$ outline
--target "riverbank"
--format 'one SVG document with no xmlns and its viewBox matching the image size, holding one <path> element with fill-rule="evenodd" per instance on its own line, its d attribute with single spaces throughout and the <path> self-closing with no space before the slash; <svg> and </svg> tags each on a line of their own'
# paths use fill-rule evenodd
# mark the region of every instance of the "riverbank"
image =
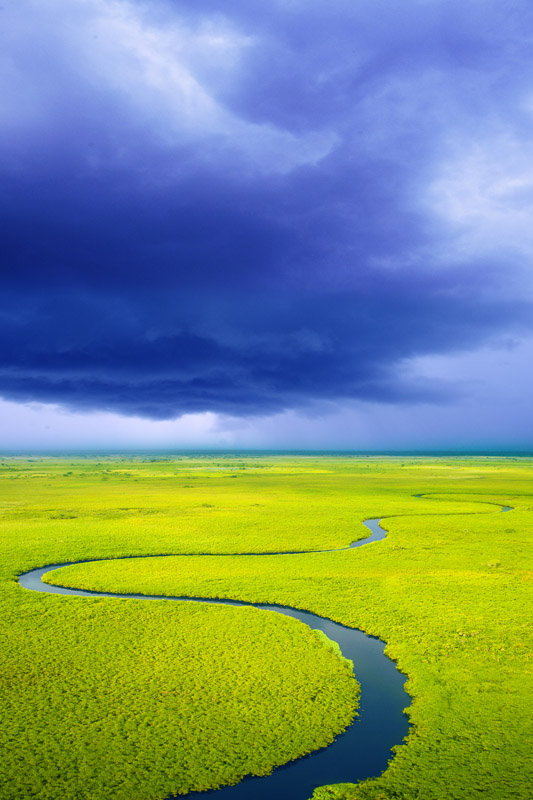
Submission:
<svg viewBox="0 0 533 800">
<path fill-rule="evenodd" d="M 333 548 L 350 544 L 359 520 L 384 513 L 389 534 L 384 542 L 336 553 L 213 559 L 208 570 L 200 557 L 184 559 L 179 574 L 169 575 L 163 567 L 136 574 L 131 590 L 158 594 L 158 587 L 181 594 L 232 596 L 251 602 L 272 602 L 304 608 L 379 636 L 388 642 L 387 651 L 410 677 L 413 731 L 382 778 L 359 785 L 355 797 L 377 797 L 382 794 L 447 798 L 476 796 L 482 784 L 486 798 L 526 797 L 530 787 L 525 739 L 527 698 L 524 674 L 528 597 L 524 577 L 529 559 L 527 535 L 531 529 L 532 469 L 526 462 L 411 459 L 405 466 L 395 460 L 331 459 L 276 459 L 225 464 L 198 462 L 75 462 L 19 463 L 3 473 L 3 561 L 6 572 L 4 615 L 10 643 L 5 651 L 16 667 L 7 681 L 9 692 L 20 700 L 23 685 L 33 686 L 36 702 L 40 680 L 61 680 L 65 691 L 55 713 L 42 700 L 39 718 L 30 719 L 17 707 L 18 718 L 27 728 L 43 732 L 66 723 L 72 711 L 67 698 L 80 697 L 77 680 L 85 674 L 58 646 L 56 628 L 71 617 L 71 598 L 50 598 L 37 604 L 13 582 L 15 575 L 40 564 L 70 561 L 74 552 L 85 559 L 168 552 L 171 545 L 185 552 L 228 552 L 230 543 L 240 552 Z M 109 674 L 118 701 L 129 692 L 130 676 L 121 684 L 112 656 L 99 649 L 98 630 L 113 619 L 107 600 L 94 598 L 85 625 L 69 637 L 79 656 Z M 14 780 L 48 773 L 46 790 L 54 800 L 66 797 L 61 775 L 54 773 L 53 753 L 43 748 L 38 762 L 23 754 L 24 740 L 15 731 L 15 720 L 7 718 L 3 733 L 15 764 L 24 763 Z M 98 732 L 115 721 L 102 715 L 77 733 L 65 726 L 62 742 L 68 741 L 69 753 L 87 752 L 83 782 L 93 789 L 106 764 L 106 753 L 96 759 Z M 106 699 L 103 686 L 98 702 L 137 720 L 137 726 L 148 724 L 140 709 Z M 17 672 L 17 657 L 27 652 L 46 654 L 51 671 L 42 675 L 28 658 Z M 119 797 L 113 783 L 121 780 L 116 762 L 106 791 Z M 482 502 L 515 506 L 507 515 Z M 124 759 L 125 781 L 137 779 Z M 348 787 L 327 796 L 348 796 L 354 791 Z M 144 632 L 130 618 L 129 627 L 142 637 Z M 205 466 L 225 466 L 225 470 L 202 471 Z M 166 744 L 155 735 L 157 753 Z M 409 497 L 413 493 L 431 494 L 421 499 Z M 140 687 L 141 695 L 158 687 Z"/>
</svg>

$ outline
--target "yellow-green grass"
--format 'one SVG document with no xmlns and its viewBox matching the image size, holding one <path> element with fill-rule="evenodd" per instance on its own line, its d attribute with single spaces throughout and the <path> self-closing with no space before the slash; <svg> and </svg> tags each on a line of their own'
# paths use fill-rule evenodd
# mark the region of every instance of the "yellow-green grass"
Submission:
<svg viewBox="0 0 533 800">
<path fill-rule="evenodd" d="M 50 758 L 44 760 L 48 773 L 46 787 L 21 796 L 49 798 L 84 797 L 64 792 L 61 751 L 53 725 L 67 735 L 72 709 L 79 694 L 97 698 L 101 715 L 94 725 L 72 734 L 68 746 L 96 789 L 86 797 L 156 798 L 172 788 L 166 732 L 167 706 L 163 706 L 160 729 L 150 708 L 160 686 L 141 679 L 149 670 L 146 652 L 170 653 L 156 660 L 164 683 L 169 678 L 168 660 L 180 656 L 172 644 L 177 621 L 194 612 L 172 603 L 36 596 L 15 586 L 12 574 L 36 566 L 75 559 L 163 553 L 254 552 L 342 547 L 366 533 L 359 520 L 384 515 L 387 540 L 344 552 L 306 555 L 154 558 L 76 565 L 49 577 L 56 583 L 110 591 L 239 598 L 301 607 L 380 636 L 410 681 L 412 733 L 382 777 L 359 785 L 317 790 L 316 798 L 502 798 L 527 798 L 531 794 L 528 649 L 531 598 L 527 584 L 533 514 L 533 464 L 527 460 L 484 459 L 224 458 L 157 461 L 75 460 L 7 461 L 1 476 L 6 587 L 5 610 L 11 624 L 13 664 L 9 673 L 16 711 L 9 745 L 30 776 L 44 769 L 34 743 L 17 733 L 26 722 Z M 103 744 L 116 715 L 131 733 L 138 725 L 149 725 L 151 734 L 138 737 L 130 750 L 109 753 Z M 214 613 L 235 615 L 235 640 L 254 653 L 253 626 L 236 622 L 242 612 L 263 619 L 265 612 L 217 607 Z M 341 663 L 329 653 L 340 709 L 353 708 L 353 697 Z M 327 724 L 311 722 L 305 695 L 300 696 L 302 713 L 284 705 L 303 724 L 301 741 Z M 244 668 L 224 635 L 215 650 L 235 664 L 235 681 Z M 291 628 L 286 652 L 288 674 L 301 660 Z M 261 692 L 250 701 L 266 710 L 265 719 L 280 699 Z M 275 667 L 278 630 L 266 614 L 267 636 Z M 221 742 L 231 735 L 215 711 L 204 724 L 222 723 Z M 210 653 L 210 634 L 187 638 L 190 649 L 202 640 Z M 179 724 L 186 739 L 195 724 L 196 714 Z M 115 691 L 95 691 L 100 673 Z M 327 650 L 307 637 L 304 645 L 326 655 Z M 510 504 L 516 509 L 504 515 L 491 503 Z M 326 673 L 318 662 L 310 670 L 318 681 Z M 263 768 L 273 765 L 271 748 L 266 746 Z M 39 681 L 38 661 L 52 665 Z M 192 757 L 190 774 L 206 776 Z M 210 690 L 218 681 L 210 672 L 203 684 Z M 255 749 L 244 740 L 242 760 Z M 54 694 L 57 711 L 45 706 Z M 338 730 L 346 722 L 342 715 L 334 720 Z M 2 797 L 19 796 L 9 786 Z M 30 674 L 35 685 L 16 678 Z"/>
<path fill-rule="evenodd" d="M 356 702 L 356 686 L 350 665 L 343 662 L 302 624 L 274 612 L 206 605 L 88 599 L 74 605 L 72 598 L 54 597 L 26 609 L 25 617 L 9 635 L 3 669 L 6 688 L 2 703 L 6 719 L 1 733 L 4 753 L 2 798 L 19 798 L 99 800 L 106 798 L 152 798 L 236 782 L 246 774 L 266 775 L 271 768 L 328 743 L 352 719 Z"/>
<path fill-rule="evenodd" d="M 83 553 L 115 553 L 127 548 L 180 549 L 179 517 L 196 519 L 182 539 L 194 547 L 201 516 L 213 505 L 190 501 L 186 491 L 177 499 L 175 485 L 153 484 L 150 471 L 139 494 L 134 484 L 126 495 L 124 474 L 117 471 L 101 487 L 101 471 L 86 464 L 45 461 L 38 472 L 27 463 L 8 461 L 3 478 L 2 540 L 4 556 L 3 626 L 6 634 L 2 666 L 3 723 L 0 729 L 3 753 L 1 797 L 95 800 L 106 798 L 163 798 L 171 791 L 183 792 L 237 782 L 244 774 L 266 774 L 275 766 L 329 743 L 354 717 L 358 691 L 351 668 L 327 641 L 297 621 L 256 609 L 168 603 L 53 597 L 24 591 L 12 580 L 16 571 L 53 560 L 62 561 Z M 157 514 L 158 522 L 143 528 L 142 521 Z M 225 500 L 238 506 L 236 495 Z"/>
</svg>

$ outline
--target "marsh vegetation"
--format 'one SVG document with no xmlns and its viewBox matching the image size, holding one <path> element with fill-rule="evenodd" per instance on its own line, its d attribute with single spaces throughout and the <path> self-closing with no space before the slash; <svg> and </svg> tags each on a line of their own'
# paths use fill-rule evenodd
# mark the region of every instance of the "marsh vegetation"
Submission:
<svg viewBox="0 0 533 800">
<path fill-rule="evenodd" d="M 15 576 L 35 566 L 77 559 L 176 553 L 177 557 L 108 561 L 61 569 L 60 583 L 108 591 L 232 598 L 304 608 L 386 639 L 389 653 L 410 678 L 412 732 L 384 774 L 355 787 L 348 784 L 316 791 L 316 798 L 471 798 L 529 798 L 528 652 L 530 535 L 532 527 L 533 464 L 503 460 L 310 458 L 113 460 L 4 460 L 0 476 L 4 627 L 6 638 L 3 672 L 4 720 L 0 734 L 10 757 L 4 764 L 2 798 L 157 798 L 180 788 L 232 782 L 247 771 L 266 772 L 276 763 L 318 746 L 342 728 L 354 713 L 355 687 L 341 660 L 313 635 L 287 620 L 250 609 L 174 607 L 164 601 L 138 602 L 39 596 L 19 588 Z M 388 539 L 356 550 L 288 556 L 184 557 L 178 553 L 240 553 L 344 547 L 365 533 L 360 520 L 385 515 Z M 185 747 L 177 770 L 176 740 L 214 742 L 207 767 L 200 748 Z M 509 514 L 497 514 L 499 503 L 515 507 Z M 248 729 L 250 707 L 259 727 Z M 217 661 L 210 658 L 217 640 Z"/>
</svg>

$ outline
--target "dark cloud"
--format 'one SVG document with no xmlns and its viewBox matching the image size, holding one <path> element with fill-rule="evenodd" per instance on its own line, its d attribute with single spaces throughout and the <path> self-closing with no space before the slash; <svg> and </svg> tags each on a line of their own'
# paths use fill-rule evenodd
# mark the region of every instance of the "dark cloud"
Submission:
<svg viewBox="0 0 533 800">
<path fill-rule="evenodd" d="M 21 92 L 10 96 L 8 126 L 3 141 L 3 302 L 0 308 L 0 391 L 7 399 L 58 402 L 78 409 L 98 408 L 162 419 L 195 410 L 254 415 L 331 399 L 376 399 L 397 403 L 444 398 L 445 387 L 404 383 L 399 365 L 415 356 L 465 349 L 529 323 L 532 313 L 521 271 L 529 252 L 510 251 L 500 215 L 492 248 L 482 234 L 486 213 L 473 208 L 473 221 L 465 230 L 435 199 L 434 185 L 448 180 L 441 192 L 450 206 L 462 202 L 461 190 L 449 201 L 450 190 L 462 180 L 449 143 L 473 147 L 475 133 L 506 138 L 515 149 L 524 143 L 524 95 L 529 70 L 516 68 L 522 53 L 522 28 L 532 20 L 525 3 L 511 3 L 504 16 L 497 3 L 405 2 L 386 15 L 372 3 L 194 3 L 84 4 L 83 12 L 57 0 L 50 18 L 39 15 L 31 2 L 17 6 L 10 53 L 11 78 Z"/>
</svg>

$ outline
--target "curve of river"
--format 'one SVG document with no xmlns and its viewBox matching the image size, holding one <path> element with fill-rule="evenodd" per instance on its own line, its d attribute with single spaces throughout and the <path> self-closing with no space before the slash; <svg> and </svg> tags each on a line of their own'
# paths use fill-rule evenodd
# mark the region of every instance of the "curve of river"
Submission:
<svg viewBox="0 0 533 800">
<path fill-rule="evenodd" d="M 239 784 L 205 792 L 187 793 L 186 798 L 201 798 L 215 794 L 225 800 L 279 800 L 307 800 L 317 786 L 338 783 L 354 783 L 381 774 L 386 768 L 391 757 L 391 749 L 402 742 L 410 727 L 404 710 L 411 700 L 404 690 L 406 678 L 396 667 L 393 661 L 383 654 L 386 643 L 357 629 L 347 627 L 307 611 L 277 605 L 248 603 L 241 601 L 194 597 L 173 597 L 162 595 L 122 594 L 68 588 L 42 582 L 43 576 L 51 571 L 76 564 L 113 559 L 89 559 L 35 568 L 20 575 L 17 579 L 23 588 L 44 593 L 91 597 L 95 596 L 121 599 L 160 600 L 213 603 L 229 605 L 244 605 L 277 612 L 296 618 L 313 629 L 320 629 L 332 640 L 338 643 L 344 656 L 355 663 L 357 678 L 361 685 L 359 714 L 347 729 L 328 746 L 275 769 L 272 774 L 262 777 L 246 776 Z M 387 533 L 380 525 L 382 518 L 375 518 L 362 522 L 370 531 L 370 535 L 353 543 L 348 547 L 316 551 L 288 551 L 271 553 L 221 554 L 205 554 L 225 556 L 246 555 L 251 556 L 274 555 L 285 556 L 295 554 L 333 552 L 360 547 L 384 539 Z M 200 554 L 163 554 L 159 556 L 134 556 L 118 558 L 181 557 Z M 512 507 L 502 506 L 501 511 L 509 511 Z"/>
</svg>

